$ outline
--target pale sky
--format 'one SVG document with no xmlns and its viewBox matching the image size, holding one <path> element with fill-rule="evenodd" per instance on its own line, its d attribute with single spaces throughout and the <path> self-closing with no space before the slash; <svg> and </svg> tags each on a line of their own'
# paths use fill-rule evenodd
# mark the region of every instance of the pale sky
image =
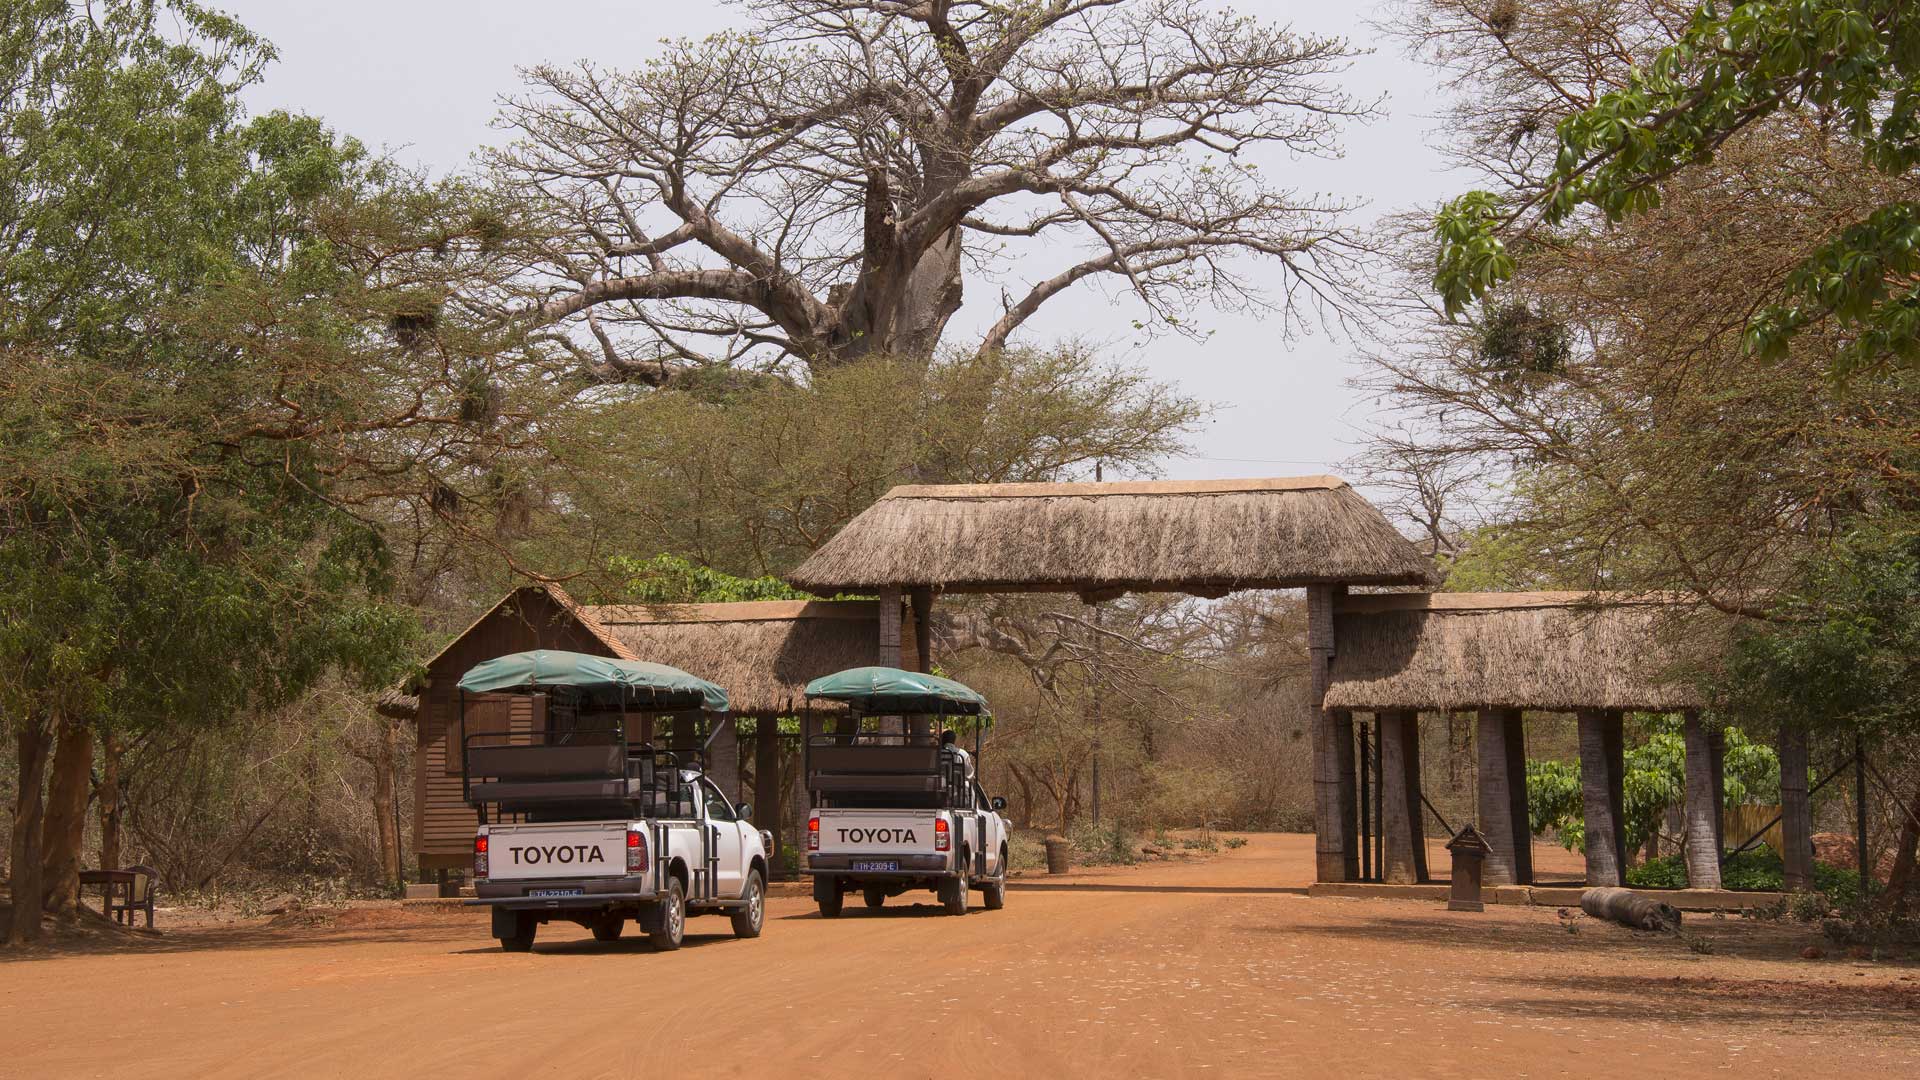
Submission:
<svg viewBox="0 0 1920 1080">
<path fill-rule="evenodd" d="M 462 168 L 475 148 L 507 137 L 490 127 L 499 97 L 520 88 L 517 67 L 588 59 L 607 67 L 633 67 L 658 50 L 661 38 L 704 35 L 737 22 L 739 12 L 714 0 L 569 0 L 563 4 L 516 0 L 213 0 L 277 46 L 281 59 L 250 97 L 254 109 L 287 108 L 320 115 L 337 130 L 439 173 Z M 1255 318 L 1203 311 L 1198 321 L 1215 333 L 1204 343 L 1165 337 L 1142 341 L 1116 333 L 1134 318 L 1128 296 L 1085 287 L 1056 299 L 1028 327 L 1023 341 L 1082 335 L 1108 344 L 1109 353 L 1222 408 L 1194 439 L 1195 457 L 1165 462 L 1167 476 L 1179 478 L 1285 475 L 1329 471 L 1352 454 L 1375 406 L 1344 383 L 1358 370 L 1352 346 L 1337 330 L 1320 329 L 1288 341 Z M 1367 202 L 1355 221 L 1438 200 L 1469 187 L 1427 144 L 1439 107 L 1431 74 L 1363 24 L 1373 3 L 1241 0 L 1236 9 L 1309 32 L 1340 35 L 1377 51 L 1356 61 L 1343 82 L 1349 93 L 1364 100 L 1387 94 L 1382 120 L 1346 129 L 1341 161 L 1297 160 L 1275 153 L 1261 168 L 1295 187 Z M 966 310 L 950 333 L 963 335 Z"/>
</svg>

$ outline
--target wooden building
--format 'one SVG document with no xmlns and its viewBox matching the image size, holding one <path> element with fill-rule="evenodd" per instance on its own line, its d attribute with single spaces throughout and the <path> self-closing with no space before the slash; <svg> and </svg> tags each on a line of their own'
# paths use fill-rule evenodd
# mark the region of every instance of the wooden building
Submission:
<svg viewBox="0 0 1920 1080">
<path fill-rule="evenodd" d="M 416 726 L 413 845 L 421 871 L 459 870 L 469 865 L 476 816 L 462 800 L 460 698 L 455 684 L 466 671 L 483 660 L 531 649 L 555 649 L 668 664 L 727 688 L 733 707 L 710 743 L 712 777 L 732 798 L 751 797 L 759 825 L 785 835 L 794 804 L 791 762 L 784 763 L 774 721 L 800 706 L 806 682 L 822 674 L 878 662 L 879 603 L 872 601 L 790 601 L 603 607 L 580 605 L 555 586 L 527 586 L 512 591 L 427 662 L 413 699 L 391 694 L 379 706 L 386 715 L 412 718 Z M 527 731 L 536 725 L 534 698 L 524 695 L 468 696 L 466 725 L 474 731 Z M 756 778 L 752 793 L 740 790 L 743 773 Z"/>
</svg>

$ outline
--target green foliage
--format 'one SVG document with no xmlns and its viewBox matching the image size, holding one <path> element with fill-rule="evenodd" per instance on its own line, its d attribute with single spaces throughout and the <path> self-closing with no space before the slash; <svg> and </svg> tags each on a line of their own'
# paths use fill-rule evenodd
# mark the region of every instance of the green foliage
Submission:
<svg viewBox="0 0 1920 1080">
<path fill-rule="evenodd" d="M 1501 227 L 1532 207 L 1549 226 L 1567 222 L 1580 207 L 1594 207 L 1614 222 L 1660 205 L 1660 183 L 1682 168 L 1709 159 L 1730 135 L 1783 108 L 1797 107 L 1833 116 L 1855 141 L 1864 160 L 1883 174 L 1899 177 L 1920 162 L 1920 26 L 1906 0 L 1778 0 L 1702 6 L 1680 36 L 1619 88 L 1559 123 L 1557 161 L 1544 189 L 1524 206 L 1506 207 L 1491 193 L 1475 191 L 1448 203 L 1435 220 L 1440 249 L 1434 282 L 1452 315 L 1512 276 L 1513 264 L 1497 234 Z M 1761 357 L 1778 357 L 1795 334 L 1819 320 L 1834 319 L 1853 339 L 1834 357 L 1836 372 L 1892 357 L 1907 365 L 1920 356 L 1920 204 L 1897 200 L 1842 231 L 1791 274 L 1780 301 L 1757 314 L 1748 327 L 1748 347 Z"/>
<path fill-rule="evenodd" d="M 1778 891 L 1784 888 L 1784 866 L 1780 856 L 1767 847 L 1730 857 L 1722 865 L 1722 887 L 1734 891 Z M 1628 868 L 1625 877 L 1627 885 L 1642 888 L 1683 888 L 1688 886 L 1684 857 L 1671 854 Z M 1814 867 L 1815 886 L 1831 906 L 1847 910 L 1857 906 L 1859 899 L 1858 871 L 1817 861 Z"/>
<path fill-rule="evenodd" d="M 1667 809 L 1684 801 L 1685 743 L 1677 720 L 1662 717 L 1650 720 L 1647 740 L 1623 752 L 1626 842 L 1629 849 L 1639 848 L 1658 827 Z M 1584 809 L 1579 762 L 1529 760 L 1527 764 L 1527 793 L 1530 829 L 1537 836 L 1554 829 L 1561 843 L 1570 851 L 1584 850 Z M 1725 805 L 1734 806 L 1778 796 L 1778 758 L 1770 747 L 1753 743 L 1736 727 L 1724 728 Z"/>
<path fill-rule="evenodd" d="M 1811 727 L 1908 738 L 1920 730 L 1920 530 L 1886 527 L 1857 531 L 1809 557 L 1801 586 L 1775 600 L 1771 622 L 1742 629 L 1719 688 L 1734 708 L 1796 718 Z"/>
<path fill-rule="evenodd" d="M 377 428 L 378 407 L 360 392 L 394 387 L 367 353 L 366 285 L 333 235 L 361 229 L 384 197 L 385 170 L 312 118 L 277 113 L 245 120 L 239 96 L 270 58 L 270 50 L 236 23 L 192 4 L 109 0 L 83 9 L 59 0 L 14 4 L 0 26 L 0 242 L 13 255 L 0 262 L 0 500 L 0 655 L 12 676 L 0 691 L 11 719 L 81 716 L 126 729 L 215 723 L 292 698 L 328 669 L 346 668 L 368 687 L 391 681 L 419 634 L 413 614 L 382 599 L 394 585 L 390 552 L 369 516 L 343 510 L 344 477 L 361 468 L 391 482 L 402 471 L 346 452 L 345 440 Z M 420 409 L 418 381 L 403 392 Z"/>
<path fill-rule="evenodd" d="M 661 553 L 647 560 L 625 555 L 610 559 L 610 567 L 622 583 L 613 602 L 641 604 L 668 604 L 810 599 L 811 595 L 795 589 L 775 577 L 744 578 L 696 564 L 680 556 Z"/>
<path fill-rule="evenodd" d="M 1065 349 L 926 358 L 875 358 L 822 371 L 805 385 L 770 378 L 732 385 L 720 394 L 673 389 L 633 397 L 582 417 L 581 428 L 560 436 L 573 469 L 598 481 L 578 495 L 581 535 L 645 536 L 651 548 L 749 578 L 787 571 L 895 484 L 1051 480 L 1090 472 L 1096 460 L 1113 469 L 1142 468 L 1183 446 L 1184 435 L 1206 409 L 1133 371 L 1107 365 L 1086 349 Z M 558 564 L 569 556 L 556 550 L 545 561 Z"/>
</svg>

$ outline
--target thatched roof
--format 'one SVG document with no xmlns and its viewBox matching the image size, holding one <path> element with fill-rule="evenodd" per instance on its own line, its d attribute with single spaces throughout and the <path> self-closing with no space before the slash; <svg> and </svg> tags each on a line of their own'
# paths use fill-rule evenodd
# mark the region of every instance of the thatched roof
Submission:
<svg viewBox="0 0 1920 1080">
<path fill-rule="evenodd" d="M 374 702 L 374 711 L 380 715 L 395 720 L 410 721 L 415 719 L 418 711 L 418 695 L 399 688 L 391 688 L 382 692 Z"/>
<path fill-rule="evenodd" d="M 1344 599 L 1334 611 L 1335 652 L 1325 707 L 1356 710 L 1518 708 L 1560 711 L 1589 708 L 1671 711 L 1701 706 L 1698 692 L 1678 672 L 1678 657 L 1700 646 L 1680 647 L 1676 637 L 1684 600 L 1670 595 L 1558 592 L 1528 593 L 1413 593 L 1355 596 Z"/>
<path fill-rule="evenodd" d="M 819 675 L 878 662 L 878 603 L 874 601 L 771 601 L 711 604 L 587 608 L 586 612 L 629 650 L 649 661 L 676 666 L 728 689 L 734 714 L 777 713 L 801 705 L 805 683 Z"/>
<path fill-rule="evenodd" d="M 821 595 L 894 586 L 929 586 L 949 592 L 1073 591 L 1095 598 L 1127 591 L 1179 591 L 1214 597 L 1236 589 L 1289 587 L 1336 582 L 1371 585 L 1426 584 L 1432 563 L 1399 535 L 1380 512 L 1337 477 L 1315 477 L 1212 481 L 898 486 L 852 521 L 787 577 L 796 586 Z"/>
</svg>

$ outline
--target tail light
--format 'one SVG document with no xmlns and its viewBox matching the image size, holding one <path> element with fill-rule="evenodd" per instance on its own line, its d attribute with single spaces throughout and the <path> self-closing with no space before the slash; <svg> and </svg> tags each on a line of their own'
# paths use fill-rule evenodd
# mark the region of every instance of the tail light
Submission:
<svg viewBox="0 0 1920 1080">
<path fill-rule="evenodd" d="M 951 846 L 951 836 L 949 823 L 944 817 L 936 818 L 934 826 L 934 838 L 936 851 L 949 851 Z"/>
<path fill-rule="evenodd" d="M 648 868 L 648 852 L 643 832 L 638 829 L 629 829 L 626 835 L 626 869 L 628 873 L 644 873 Z"/>
<path fill-rule="evenodd" d="M 474 843 L 473 868 L 476 879 L 489 877 L 489 837 L 485 834 L 477 834 Z"/>
<path fill-rule="evenodd" d="M 820 823 L 817 814 L 809 817 L 808 828 L 808 837 L 807 850 L 812 851 L 818 851 L 820 840 Z"/>
</svg>

